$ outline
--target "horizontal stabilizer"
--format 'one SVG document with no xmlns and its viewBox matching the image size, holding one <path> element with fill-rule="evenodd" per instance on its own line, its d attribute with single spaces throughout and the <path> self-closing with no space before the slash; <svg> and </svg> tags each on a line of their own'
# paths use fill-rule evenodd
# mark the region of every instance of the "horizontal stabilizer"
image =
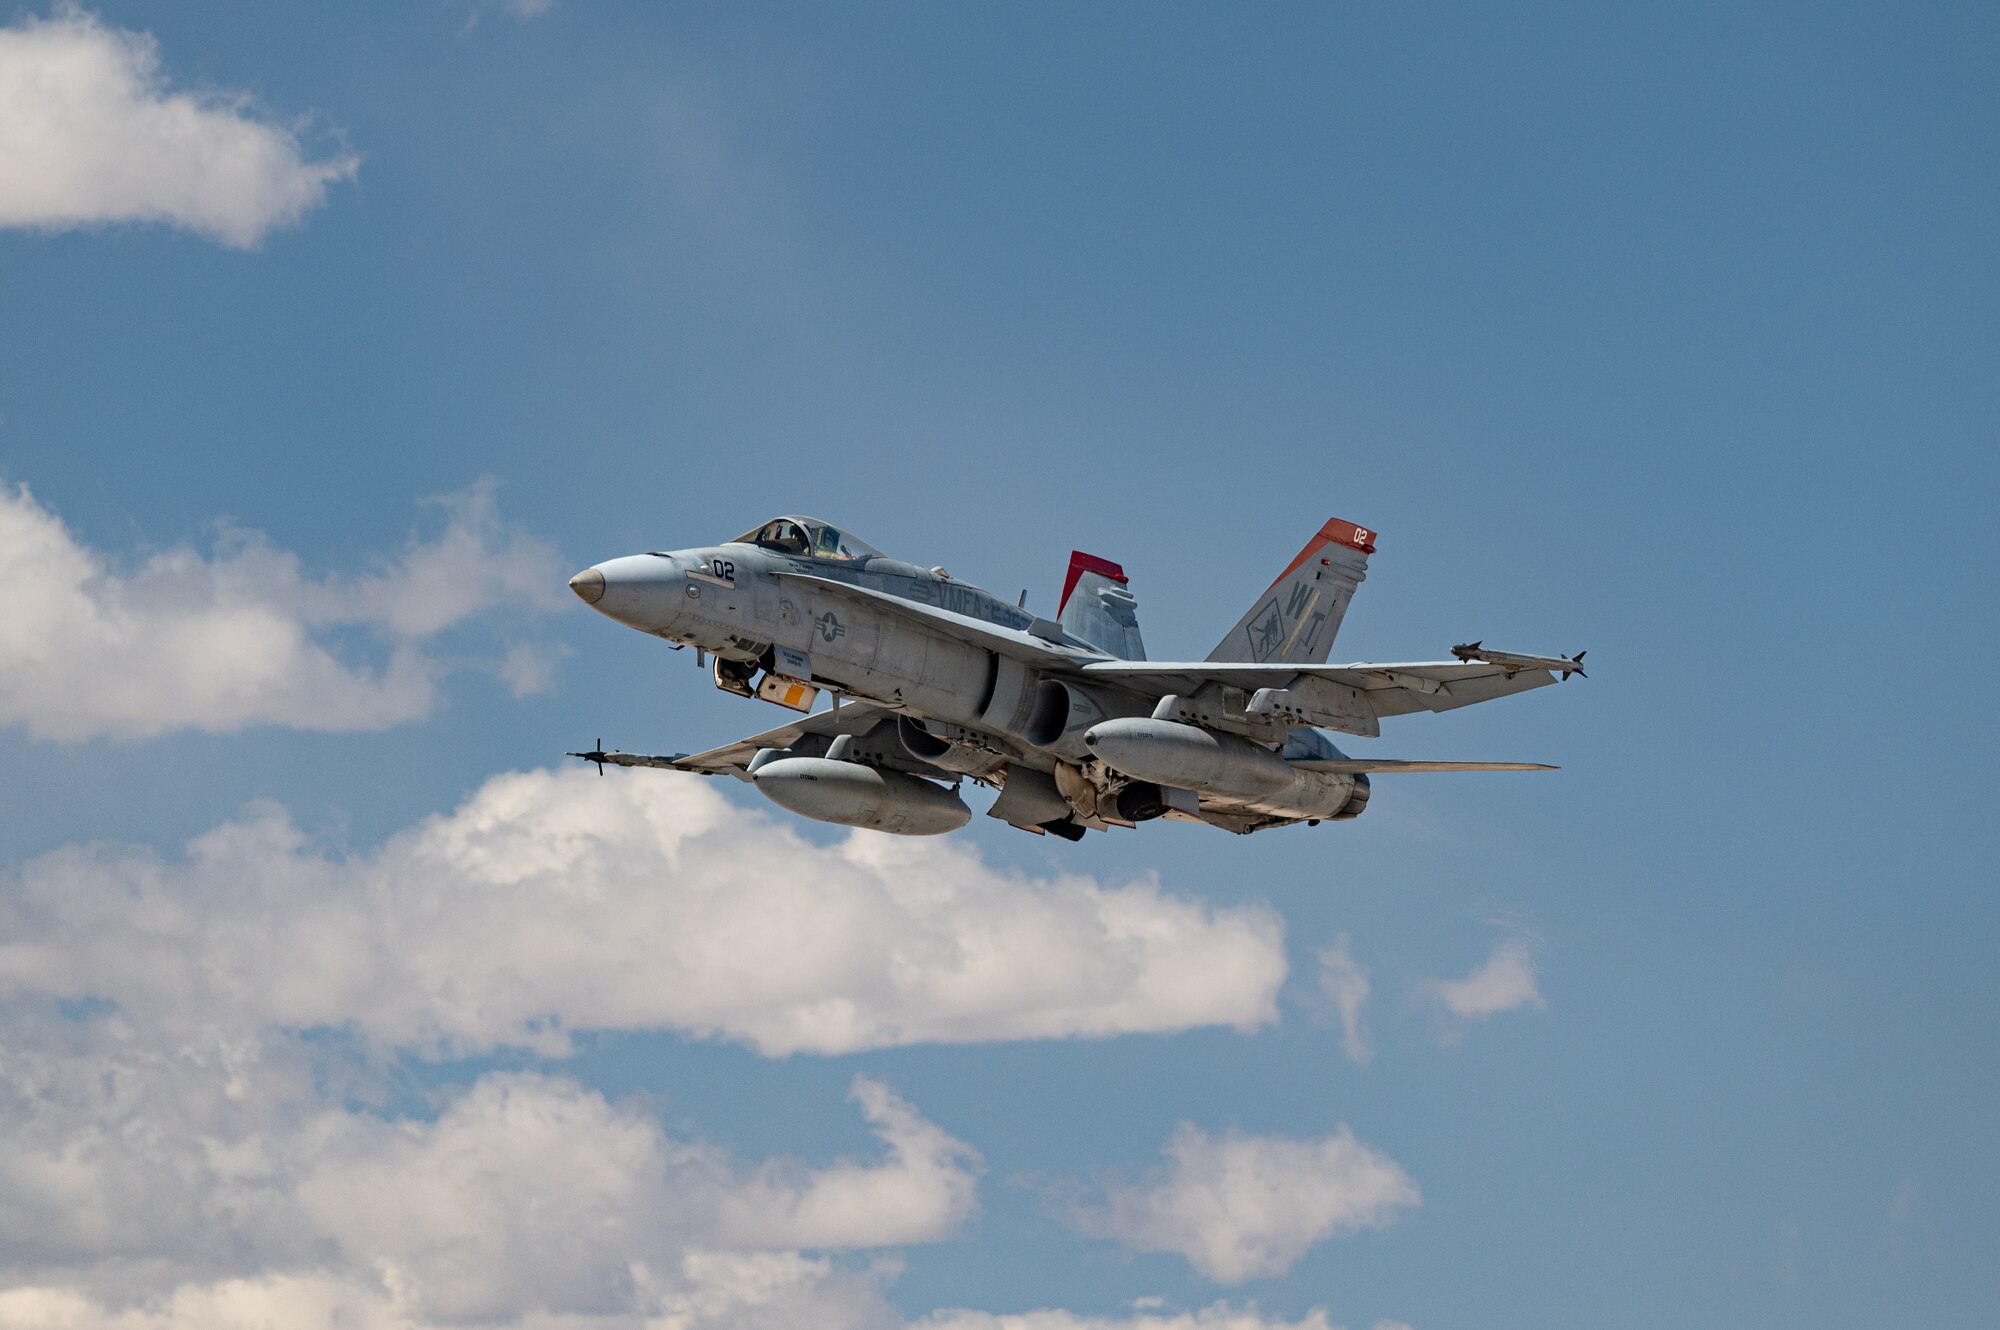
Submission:
<svg viewBox="0 0 2000 1330">
<path fill-rule="evenodd" d="M 1548 771 L 1560 768 L 1544 764 L 1502 762 L 1360 759 L 1305 759 L 1288 761 L 1287 766 L 1331 774 L 1369 774 L 1527 771 Z"/>
</svg>

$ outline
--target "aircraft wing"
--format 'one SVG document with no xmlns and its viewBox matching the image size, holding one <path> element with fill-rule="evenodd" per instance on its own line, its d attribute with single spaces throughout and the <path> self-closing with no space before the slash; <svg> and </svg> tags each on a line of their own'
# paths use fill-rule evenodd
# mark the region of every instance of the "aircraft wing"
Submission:
<svg viewBox="0 0 2000 1330">
<path fill-rule="evenodd" d="M 1284 690 L 1303 722 L 1367 736 L 1379 733 L 1379 718 L 1422 711 L 1440 712 L 1534 689 L 1557 681 L 1561 658 L 1548 658 L 1548 667 L 1473 661 L 1382 663 L 1363 662 L 1341 665 L 1229 662 L 1101 662 L 1082 666 L 1086 677 L 1101 677 L 1156 696 L 1191 695 L 1206 684 L 1219 684 L 1253 694 L 1262 689 Z"/>
<path fill-rule="evenodd" d="M 663 762 L 644 763 L 706 774 L 726 774 L 747 780 L 747 767 L 759 750 L 791 748 L 800 738 L 810 735 L 833 737 L 845 734 L 866 735 L 884 716 L 893 713 L 891 708 L 871 703 L 848 702 L 835 709 L 821 712 L 708 751 Z M 606 760 L 616 764 L 618 755 L 609 755 Z"/>
<path fill-rule="evenodd" d="M 809 588 L 814 595 L 866 606 L 872 611 L 900 617 L 934 631 L 976 642 L 1000 654 L 1047 666 L 1073 665 L 1104 659 L 1103 652 L 1063 642 L 1060 625 L 1048 624 L 1052 637 L 1047 638 L 837 580 L 806 574 L 779 571 L 771 574 L 782 581 Z"/>
</svg>

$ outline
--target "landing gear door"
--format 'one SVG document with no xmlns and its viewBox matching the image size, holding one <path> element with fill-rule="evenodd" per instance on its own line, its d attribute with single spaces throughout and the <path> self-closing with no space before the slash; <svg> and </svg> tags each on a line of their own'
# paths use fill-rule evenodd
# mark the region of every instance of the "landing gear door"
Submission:
<svg viewBox="0 0 2000 1330">
<path fill-rule="evenodd" d="M 781 645 L 775 645 L 771 673 L 800 682 L 810 683 L 813 677 L 812 663 L 809 654 Z"/>
<path fill-rule="evenodd" d="M 803 713 L 811 713 L 820 690 L 810 685 L 786 678 L 774 673 L 766 673 L 758 685 L 756 695 L 760 698 Z"/>
<path fill-rule="evenodd" d="M 774 645 L 771 667 L 758 685 L 757 697 L 794 710 L 810 713 L 820 690 L 812 685 L 812 664 L 807 653 L 780 645 Z"/>
</svg>

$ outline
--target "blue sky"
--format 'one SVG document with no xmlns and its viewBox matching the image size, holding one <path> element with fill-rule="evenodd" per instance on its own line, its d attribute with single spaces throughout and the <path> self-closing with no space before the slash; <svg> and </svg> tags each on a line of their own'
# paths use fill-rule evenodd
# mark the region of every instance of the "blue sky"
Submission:
<svg viewBox="0 0 2000 1330">
<path fill-rule="evenodd" d="M 364 1324 L 1033 1326 L 1466 1326 L 1982 1324 L 2000 1299 L 1991 749 L 1996 426 L 1996 16 L 1980 7 L 675 6 L 432 4 L 17 7 L 0 36 L 0 748 L 1 1070 L 0 1325 Z M 946 846 L 896 847 L 785 818 L 740 787 L 560 766 L 583 740 L 661 752 L 726 742 L 781 715 L 712 689 L 690 660 L 575 605 L 561 579 L 603 557 L 712 541 L 799 509 L 1048 612 L 1071 547 L 1126 566 L 1154 656 L 1197 658 L 1328 515 L 1383 532 L 1335 657 L 1428 660 L 1456 641 L 1589 654 L 1593 677 L 1484 708 L 1390 724 L 1368 753 L 1559 762 L 1551 777 L 1383 778 L 1360 821 L 1239 838 L 1176 825 L 1057 844 L 980 819 Z M 772 910 L 739 959 L 865 1014 L 836 1037 L 702 945 Z M 994 930 L 998 997 L 944 993 L 918 944 Z M 1180 933 L 1187 948 L 1094 963 L 1104 900 Z M 1366 978 L 1348 1029 L 1322 980 Z M 1007 1024 L 1044 984 L 1076 1008 Z M 914 976 L 885 996 L 878 946 Z"/>
</svg>

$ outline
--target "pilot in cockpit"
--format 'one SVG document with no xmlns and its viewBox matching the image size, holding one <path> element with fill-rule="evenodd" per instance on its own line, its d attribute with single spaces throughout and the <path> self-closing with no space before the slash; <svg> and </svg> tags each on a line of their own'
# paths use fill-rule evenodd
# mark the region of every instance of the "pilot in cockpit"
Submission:
<svg viewBox="0 0 2000 1330">
<path fill-rule="evenodd" d="M 766 524 L 756 535 L 753 543 L 761 547 L 796 556 L 805 556 L 811 552 L 811 545 L 804 531 L 795 523 L 786 519 L 777 519 Z"/>
</svg>

